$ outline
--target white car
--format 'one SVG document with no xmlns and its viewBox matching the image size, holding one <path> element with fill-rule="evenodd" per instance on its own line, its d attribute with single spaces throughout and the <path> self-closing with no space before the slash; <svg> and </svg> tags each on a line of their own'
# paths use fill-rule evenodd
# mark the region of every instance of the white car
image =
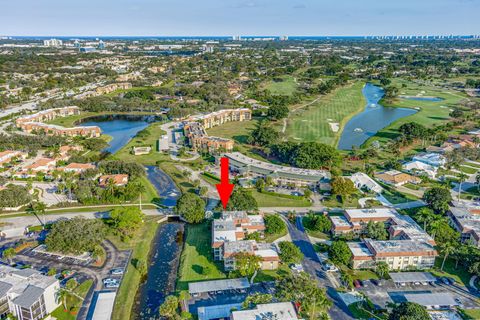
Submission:
<svg viewBox="0 0 480 320">
<path fill-rule="evenodd" d="M 304 272 L 304 269 L 302 265 L 300 264 L 292 264 L 290 267 L 291 270 L 297 272 Z"/>
<path fill-rule="evenodd" d="M 327 263 L 325 263 L 324 267 L 325 271 L 330 272 L 337 272 L 338 270 L 338 269 L 335 265 Z"/>
</svg>

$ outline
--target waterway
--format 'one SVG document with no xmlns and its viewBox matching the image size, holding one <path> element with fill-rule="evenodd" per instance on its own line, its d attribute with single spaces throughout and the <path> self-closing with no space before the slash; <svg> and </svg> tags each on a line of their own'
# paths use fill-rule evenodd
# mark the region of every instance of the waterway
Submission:
<svg viewBox="0 0 480 320">
<path fill-rule="evenodd" d="M 120 150 L 125 145 L 140 131 L 147 127 L 151 122 L 155 121 L 155 116 L 121 115 L 105 115 L 103 116 L 97 116 L 84 119 L 78 124 L 81 126 L 96 126 L 101 127 L 102 133 L 112 137 L 111 141 L 109 141 L 109 146 L 102 151 L 111 152 L 112 154 Z"/>
<path fill-rule="evenodd" d="M 338 144 L 338 149 L 345 150 L 350 150 L 354 146 L 360 146 L 371 137 L 375 135 L 377 132 L 386 127 L 398 119 L 411 115 L 417 112 L 415 109 L 405 108 L 385 107 L 379 103 L 384 94 L 384 90 L 380 87 L 367 82 L 362 91 L 366 101 L 366 105 L 364 111 L 354 116 L 346 125 L 343 131 Z"/>
<path fill-rule="evenodd" d="M 175 290 L 175 285 L 180 256 L 183 243 L 183 238 L 184 224 L 177 222 L 169 222 L 159 226 L 154 241 L 150 254 L 148 273 L 146 281 L 142 284 L 138 290 L 135 304 L 132 319 L 158 319 L 158 311 L 165 298 Z"/>
<path fill-rule="evenodd" d="M 147 277 L 136 293 L 132 291 L 136 296 L 132 319 L 158 319 L 158 310 L 167 295 L 171 294 L 175 289 L 176 276 L 183 243 L 184 224 L 179 222 L 167 222 L 160 225 L 153 241 L 148 263 L 149 264 Z M 98 126 L 102 129 L 102 133 L 113 137 L 105 151 L 115 153 L 128 143 L 137 133 L 145 128 L 152 122 L 158 120 L 155 116 L 117 115 L 90 117 L 79 124 L 85 126 L 93 125 Z M 175 206 L 180 193 L 173 180 L 164 172 L 156 166 L 146 166 L 147 176 L 161 198 L 161 204 L 170 207 Z"/>
</svg>

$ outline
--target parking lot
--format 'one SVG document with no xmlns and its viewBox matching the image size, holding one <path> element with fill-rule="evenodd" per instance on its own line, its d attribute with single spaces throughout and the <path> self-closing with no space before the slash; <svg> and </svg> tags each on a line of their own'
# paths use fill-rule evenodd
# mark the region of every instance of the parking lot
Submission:
<svg viewBox="0 0 480 320">
<path fill-rule="evenodd" d="M 274 283 L 267 283 L 264 282 L 260 283 L 253 284 L 250 288 L 241 290 L 235 290 L 221 291 L 206 293 L 200 295 L 196 297 L 192 297 L 188 302 L 189 311 L 193 314 L 197 314 L 197 309 L 200 307 L 204 307 L 218 305 L 224 305 L 228 304 L 241 303 L 245 300 L 247 296 L 255 293 L 268 294 L 274 294 Z"/>
<path fill-rule="evenodd" d="M 397 303 L 405 301 L 404 294 L 435 293 L 447 292 L 452 294 L 466 309 L 479 307 L 476 296 L 474 295 L 465 288 L 455 285 L 448 285 L 438 282 L 431 284 L 427 283 L 396 285 L 391 281 L 386 280 L 382 281 L 380 286 L 369 280 L 363 281 L 364 285 L 356 289 L 361 292 L 363 292 L 378 308 L 384 308 L 389 303 Z"/>
</svg>

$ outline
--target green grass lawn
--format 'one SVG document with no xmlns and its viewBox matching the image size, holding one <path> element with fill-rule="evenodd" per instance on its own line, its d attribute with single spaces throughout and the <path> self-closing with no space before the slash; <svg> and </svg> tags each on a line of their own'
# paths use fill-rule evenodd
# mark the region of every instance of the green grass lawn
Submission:
<svg viewBox="0 0 480 320">
<path fill-rule="evenodd" d="M 296 82 L 294 77 L 289 75 L 283 75 L 285 76 L 276 77 L 278 81 L 271 80 L 266 83 L 263 87 L 268 90 L 274 95 L 291 95 L 297 90 L 298 86 Z"/>
<path fill-rule="evenodd" d="M 231 139 L 235 142 L 234 149 L 248 156 L 259 160 L 266 161 L 258 152 L 258 148 L 250 145 L 247 143 L 247 139 L 251 136 L 251 131 L 253 131 L 260 120 L 260 118 L 254 118 L 250 121 L 238 122 L 228 122 L 219 126 L 214 127 L 207 130 L 208 135 Z"/>
<path fill-rule="evenodd" d="M 63 320 L 72 320 L 76 319 L 79 310 L 83 303 L 83 301 L 77 297 L 71 294 L 67 296 L 66 301 L 67 310 L 65 310 L 63 304 L 52 312 L 52 317 L 53 315 L 56 319 Z M 86 280 L 73 290 L 75 294 L 83 298 L 85 298 L 93 284 L 93 280 Z"/>
<path fill-rule="evenodd" d="M 146 176 L 142 176 L 144 177 L 139 178 L 140 183 L 145 187 L 145 192 L 142 193 L 142 205 L 143 203 L 147 203 L 158 202 L 160 199 L 158 193 L 156 189 L 150 182 Z"/>
<path fill-rule="evenodd" d="M 262 282 L 274 281 L 282 278 L 287 276 L 292 273 L 291 272 L 290 268 L 286 265 L 285 264 L 281 264 L 277 270 L 259 270 L 254 280 L 255 283 Z"/>
<path fill-rule="evenodd" d="M 464 172 L 463 173 L 470 174 L 474 174 L 479 170 L 477 169 L 465 166 L 460 166 L 460 171 Z"/>
<path fill-rule="evenodd" d="M 338 196 L 333 195 L 326 198 L 322 201 L 323 205 L 328 208 L 355 208 L 359 207 L 358 198 L 359 197 L 350 197 L 347 199 L 345 203 L 342 203 Z"/>
<path fill-rule="evenodd" d="M 311 206 L 311 203 L 303 197 L 298 197 L 298 199 L 285 198 L 280 195 L 274 195 L 267 193 L 261 193 L 256 190 L 252 190 L 252 195 L 257 201 L 259 207 L 307 207 Z"/>
<path fill-rule="evenodd" d="M 322 97 L 316 102 L 309 106 L 292 113 L 289 117 L 286 132 L 288 139 L 294 141 L 314 141 L 336 146 L 344 126 L 352 116 L 363 110 L 366 103 L 362 93 L 364 82 L 358 82 L 342 87 Z M 338 132 L 333 132 L 328 122 L 340 124 Z"/>
<path fill-rule="evenodd" d="M 157 152 L 157 142 L 161 135 L 165 133 L 160 127 L 161 123 L 151 123 L 147 128 L 148 135 L 142 138 L 138 137 L 133 138 L 122 148 L 111 157 L 129 162 L 136 162 L 143 165 L 155 165 L 159 161 L 166 161 L 170 159 L 169 155 L 162 152 Z M 133 146 L 149 146 L 153 149 L 149 154 L 145 155 L 140 155 L 136 156 L 131 153 Z"/>
<path fill-rule="evenodd" d="M 320 231 L 311 229 L 308 227 L 309 223 L 309 218 L 308 216 L 304 216 L 302 220 L 303 225 L 305 229 L 307 232 L 307 234 L 313 237 L 320 239 L 329 239 L 330 237 L 328 234 Z"/>
<path fill-rule="evenodd" d="M 340 265 L 339 267 L 342 271 L 347 273 L 351 275 L 354 280 L 356 279 L 360 280 L 379 279 L 378 275 L 374 272 L 370 270 L 354 270 L 348 267 L 349 266 Z"/>
<path fill-rule="evenodd" d="M 412 108 L 419 108 L 418 112 L 412 115 L 399 119 L 387 127 L 381 130 L 373 137 L 368 140 L 364 145 L 368 146 L 372 142 L 377 140 L 381 143 L 385 143 L 399 136 L 398 128 L 405 123 L 412 122 L 416 122 L 425 126 L 430 127 L 448 122 L 450 119 L 449 114 L 451 109 L 458 104 L 458 102 L 466 97 L 464 94 L 447 90 L 443 88 L 438 88 L 426 85 L 419 85 L 413 82 L 398 78 L 391 84 L 398 86 L 400 95 L 415 96 L 418 94 L 425 96 L 430 96 L 443 98 L 444 100 L 436 102 L 411 100 L 400 98 L 396 99 L 392 102 L 388 103 L 382 100 L 381 104 L 385 106 Z M 401 86 L 406 84 L 406 88 Z"/>
<path fill-rule="evenodd" d="M 466 319 L 470 320 L 479 319 L 480 319 L 480 309 L 462 309 L 462 313 L 468 317 L 470 317 Z"/>
<path fill-rule="evenodd" d="M 472 275 L 459 264 L 458 268 L 455 268 L 455 260 L 451 259 L 447 259 L 444 266 L 443 273 L 440 269 L 443 259 L 443 257 L 437 257 L 435 261 L 435 268 L 429 270 L 432 274 L 438 277 L 444 276 L 453 278 L 458 283 L 468 286 L 470 279 Z"/>
<path fill-rule="evenodd" d="M 184 246 L 181 257 L 177 282 L 177 291 L 188 290 L 188 282 L 226 278 L 226 276 L 223 272 L 223 266 L 219 263 L 213 262 L 213 253 L 211 247 L 211 239 L 210 222 L 207 221 L 200 224 L 186 226 L 186 234 Z"/>
<path fill-rule="evenodd" d="M 128 243 L 122 242 L 117 236 L 109 236 L 108 239 L 120 250 L 132 250 L 132 260 L 136 259 L 144 261 L 148 261 L 148 257 L 153 239 L 154 239 L 159 224 L 155 221 L 157 217 L 147 217 L 143 226 L 137 231 L 132 239 Z M 141 276 L 137 269 L 130 263 L 129 263 L 120 286 L 118 290 L 112 315 L 112 319 L 129 320 L 133 305 L 135 301 L 135 295 L 141 281 Z"/>
</svg>

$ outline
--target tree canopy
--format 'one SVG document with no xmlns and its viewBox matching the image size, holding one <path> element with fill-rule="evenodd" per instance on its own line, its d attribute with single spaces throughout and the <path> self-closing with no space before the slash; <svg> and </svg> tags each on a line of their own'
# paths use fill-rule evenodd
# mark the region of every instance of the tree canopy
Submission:
<svg viewBox="0 0 480 320">
<path fill-rule="evenodd" d="M 80 254 L 93 251 L 95 247 L 101 244 L 105 237 L 105 227 L 103 221 L 96 219 L 87 219 L 80 217 L 75 217 L 71 219 L 59 221 L 53 225 L 51 230 L 47 236 L 45 242 L 48 251 L 58 252 L 68 254 Z"/>
<path fill-rule="evenodd" d="M 351 252 L 346 242 L 342 240 L 336 240 L 335 242 L 334 240 L 328 250 L 329 258 L 335 263 L 347 265 L 350 261 L 351 256 Z"/>
<path fill-rule="evenodd" d="M 410 302 L 403 302 L 396 305 L 391 311 L 389 315 L 389 320 L 429 320 L 431 319 L 426 309 L 422 306 L 418 304 Z"/>
<path fill-rule="evenodd" d="M 270 235 L 277 234 L 281 234 L 285 232 L 286 230 L 286 225 L 284 221 L 279 216 L 274 214 L 264 216 L 266 228 L 265 233 Z"/>
<path fill-rule="evenodd" d="M 205 201 L 198 196 L 192 193 L 184 193 L 178 200 L 175 208 L 175 212 L 180 215 L 189 223 L 198 223 L 202 222 L 205 217 Z"/>
<path fill-rule="evenodd" d="M 279 243 L 280 253 L 280 257 L 283 263 L 288 264 L 296 263 L 300 263 L 302 260 L 304 256 L 300 249 L 294 244 L 291 242 L 285 241 L 283 241 Z"/>
<path fill-rule="evenodd" d="M 143 212 L 137 207 L 122 207 L 120 208 L 116 208 L 111 211 L 110 216 L 107 222 L 111 227 L 114 232 L 118 234 L 124 239 L 130 239 L 133 235 L 135 231 L 139 229 L 143 222 L 144 216 Z"/>
<path fill-rule="evenodd" d="M 445 213 L 448 209 L 448 203 L 453 199 L 449 190 L 443 187 L 434 187 L 425 191 L 423 199 L 428 205 L 431 208 L 438 213 Z"/>
<path fill-rule="evenodd" d="M 253 196 L 251 192 L 243 188 L 236 187 L 232 193 L 231 197 L 227 206 L 227 210 L 232 211 L 243 211 L 254 210 L 258 209 L 258 204 L 256 200 Z"/>
</svg>

